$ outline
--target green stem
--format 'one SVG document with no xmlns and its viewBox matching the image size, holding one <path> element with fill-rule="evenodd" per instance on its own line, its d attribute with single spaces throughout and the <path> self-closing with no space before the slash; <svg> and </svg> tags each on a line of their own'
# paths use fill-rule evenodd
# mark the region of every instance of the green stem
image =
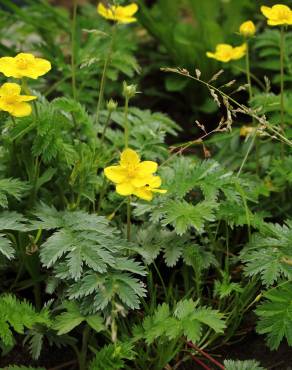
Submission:
<svg viewBox="0 0 292 370">
<path fill-rule="evenodd" d="M 247 44 L 246 53 L 246 74 L 248 86 L 249 96 L 249 100 L 251 100 L 253 96 L 252 85 L 251 79 L 250 60 L 250 52 L 249 43 L 247 39 L 246 41 L 246 46 Z M 256 158 L 256 171 L 258 175 L 260 170 L 259 151 L 259 144 L 260 144 L 258 139 L 256 135 L 255 142 L 255 146 L 256 152 L 255 150 Z M 254 127 L 254 119 L 252 116 L 253 125 Z"/>
<path fill-rule="evenodd" d="M 79 358 L 79 364 L 80 370 L 85 370 L 88 368 L 86 367 L 87 353 L 88 341 L 90 332 L 90 328 L 87 324 L 83 331 L 82 340 L 82 347 Z"/>
<path fill-rule="evenodd" d="M 245 211 L 246 217 L 246 221 L 248 229 L 248 231 L 249 241 L 251 238 L 251 226 L 250 217 L 249 208 L 248 208 L 246 196 L 244 191 L 239 182 L 236 182 L 235 185 L 236 189 L 240 195 L 241 196 Z"/>
<path fill-rule="evenodd" d="M 71 27 L 71 62 L 72 82 L 72 93 L 74 100 L 77 100 L 76 79 L 76 58 L 75 48 L 76 30 L 77 10 L 77 0 L 73 0 L 73 15 Z"/>
<path fill-rule="evenodd" d="M 244 166 L 253 147 L 256 140 L 257 130 L 257 128 L 255 128 L 253 135 L 252 135 L 250 144 L 244 157 L 239 169 L 237 173 L 237 177 L 239 177 Z"/>
<path fill-rule="evenodd" d="M 255 83 L 256 82 L 261 89 L 265 91 L 266 90 L 266 86 L 265 85 L 262 81 L 258 79 L 256 75 L 254 75 L 250 70 L 250 76 L 252 81 L 253 79 Z M 232 67 L 239 71 L 245 73 L 246 73 L 246 69 L 240 68 L 242 67 L 234 66 Z"/>
<path fill-rule="evenodd" d="M 280 99 L 281 119 L 281 130 L 283 135 L 285 131 L 285 122 L 284 124 L 285 116 L 284 95 L 284 61 L 285 43 L 285 39 L 284 26 L 281 26 L 280 51 Z M 281 152 L 283 158 L 284 152 L 284 146 L 282 143 L 281 148 Z"/>
<path fill-rule="evenodd" d="M 128 197 L 127 206 L 127 240 L 130 241 L 131 241 L 131 196 Z"/>
<path fill-rule="evenodd" d="M 252 92 L 251 76 L 250 69 L 250 61 L 249 44 L 247 39 L 246 41 L 246 46 L 247 44 L 246 51 L 246 59 L 245 57 L 246 63 L 246 73 L 248 88 L 249 94 L 249 98 L 251 101 L 253 93 Z"/>
<path fill-rule="evenodd" d="M 11 120 L 13 124 L 13 126 L 16 126 L 16 122 L 15 118 L 11 115 L 10 116 Z"/>
<path fill-rule="evenodd" d="M 111 40 L 107 55 L 105 61 L 102 74 L 100 85 L 99 95 L 98 100 L 96 112 L 95 123 L 97 124 L 99 120 L 99 115 L 101 107 L 103 101 L 105 85 L 106 85 L 106 74 L 108 67 L 110 63 L 113 50 L 113 46 L 115 37 L 116 29 L 116 24 L 114 24 L 112 29 Z"/>
<path fill-rule="evenodd" d="M 102 135 L 100 141 L 101 146 L 103 145 L 105 137 L 105 135 L 110 123 L 112 112 L 113 111 L 109 111 L 107 117 L 106 122 L 103 129 Z"/>
<path fill-rule="evenodd" d="M 63 84 L 63 83 L 69 79 L 72 79 L 72 74 L 68 75 L 70 76 L 66 76 L 62 78 L 57 80 L 54 84 L 51 85 L 43 95 L 46 97 L 50 95 L 58 86 Z"/>
<path fill-rule="evenodd" d="M 129 136 L 128 118 L 128 113 L 129 99 L 127 96 L 125 99 L 124 116 L 125 116 L 124 127 L 124 132 L 125 148 L 128 148 Z"/>
<path fill-rule="evenodd" d="M 97 211 L 98 215 L 99 214 L 101 209 L 102 203 L 103 198 L 105 194 L 107 182 L 106 178 L 104 177 L 100 192 L 99 197 Z"/>
<path fill-rule="evenodd" d="M 153 265 L 160 280 L 163 290 L 165 297 L 166 302 L 168 297 L 166 286 L 163 279 L 161 274 L 155 262 L 153 260 Z"/>
<path fill-rule="evenodd" d="M 33 184 L 32 191 L 30 199 L 30 207 L 33 207 L 36 199 L 37 193 L 37 182 L 39 177 L 40 171 L 40 167 L 41 161 L 38 156 L 37 158 L 36 156 L 34 167 L 34 171 Z"/>
<path fill-rule="evenodd" d="M 114 217 L 116 213 L 127 200 L 127 198 L 123 200 L 114 210 L 107 218 L 110 220 Z"/>
</svg>

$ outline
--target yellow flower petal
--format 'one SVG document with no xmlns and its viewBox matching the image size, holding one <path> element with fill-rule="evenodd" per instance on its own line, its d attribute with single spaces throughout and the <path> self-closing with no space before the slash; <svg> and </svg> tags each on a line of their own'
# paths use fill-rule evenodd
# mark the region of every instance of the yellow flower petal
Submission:
<svg viewBox="0 0 292 370">
<path fill-rule="evenodd" d="M 138 10 L 138 5 L 135 3 L 133 3 L 129 5 L 123 7 L 123 12 L 125 16 L 132 17 Z"/>
<path fill-rule="evenodd" d="M 21 91 L 21 86 L 15 83 L 4 83 L 0 88 L 0 96 L 15 95 L 19 95 Z"/>
<path fill-rule="evenodd" d="M 283 25 L 291 25 L 292 23 L 292 11 L 288 6 L 281 4 L 276 4 L 270 8 L 262 5 L 261 9 L 262 13 L 268 18 L 268 25 L 272 26 Z"/>
<path fill-rule="evenodd" d="M 134 3 L 127 6 L 117 6 L 113 5 L 108 7 L 106 7 L 100 2 L 97 7 L 97 12 L 103 17 L 110 20 L 116 21 L 120 23 L 131 23 L 137 21 L 137 20 L 133 15 L 137 12 L 138 8 L 138 5 Z"/>
<path fill-rule="evenodd" d="M 4 74 L 7 77 L 11 77 L 20 78 L 20 76 L 19 74 L 15 74 L 15 62 L 14 58 L 10 57 L 3 57 L 1 58 L 0 59 L 0 72 Z"/>
<path fill-rule="evenodd" d="M 133 17 L 129 17 L 125 18 L 124 17 L 116 19 L 121 23 L 126 24 L 133 23 L 137 21 L 137 18 Z"/>
<path fill-rule="evenodd" d="M 162 182 L 160 176 L 152 176 L 149 182 L 150 183 L 148 183 L 151 188 L 156 188 L 160 187 Z"/>
<path fill-rule="evenodd" d="M 10 114 L 16 117 L 22 117 L 27 116 L 31 114 L 32 110 L 31 106 L 27 103 L 23 102 L 20 102 L 13 105 L 13 109 L 9 112 Z"/>
<path fill-rule="evenodd" d="M 281 4 L 277 4 L 273 6 L 272 7 L 272 14 L 283 15 L 289 14 L 288 13 L 292 10 L 289 7 L 289 6 Z"/>
<path fill-rule="evenodd" d="M 264 16 L 268 18 L 271 16 L 272 12 L 272 8 L 265 6 L 261 6 L 261 8 L 260 9 Z"/>
<path fill-rule="evenodd" d="M 236 47 L 233 49 L 232 58 L 233 60 L 237 60 L 243 57 L 246 54 L 247 46 L 245 42 L 243 45 Z"/>
<path fill-rule="evenodd" d="M 126 182 L 119 184 L 116 187 L 116 192 L 121 195 L 126 196 L 132 195 L 135 189 L 130 183 Z"/>
<path fill-rule="evenodd" d="M 130 167 L 138 166 L 139 162 L 140 164 L 140 159 L 139 155 L 133 150 L 128 148 L 121 153 L 120 161 L 120 165 L 123 167 L 127 167 L 132 166 Z"/>
<path fill-rule="evenodd" d="M 113 15 L 114 11 L 110 11 L 109 8 L 105 7 L 102 2 L 100 2 L 97 7 L 97 12 L 103 17 L 107 19 L 113 19 Z"/>
<path fill-rule="evenodd" d="M 215 54 L 211 52 L 206 52 L 206 56 L 210 58 L 216 59 L 215 56 Z"/>
<path fill-rule="evenodd" d="M 168 192 L 167 191 L 166 189 L 152 189 L 152 192 L 164 194 Z"/>
<path fill-rule="evenodd" d="M 268 25 L 273 26 L 284 25 L 282 24 L 291 25 L 292 23 L 292 17 L 291 19 L 287 19 L 283 24 L 283 20 L 270 20 L 270 19 L 267 21 Z"/>
<path fill-rule="evenodd" d="M 215 53 L 213 53 L 207 52 L 207 56 L 215 59 L 222 62 L 229 62 L 232 58 L 232 51 L 233 49 L 231 45 L 227 44 L 219 44 L 216 46 Z"/>
<path fill-rule="evenodd" d="M 20 95 L 19 100 L 19 101 L 24 102 L 35 100 L 38 98 L 35 96 L 24 95 Z"/>
<path fill-rule="evenodd" d="M 105 167 L 104 172 L 105 176 L 110 180 L 115 183 L 121 183 L 125 181 L 127 177 L 127 174 L 125 170 L 119 166 L 110 166 L 106 168 Z"/>
<path fill-rule="evenodd" d="M 132 179 L 130 179 L 131 184 L 135 187 L 137 188 L 142 187 L 149 183 L 151 181 L 151 177 L 148 175 L 149 176 L 145 176 L 137 177 L 137 176 Z"/>
<path fill-rule="evenodd" d="M 36 97 L 32 96 L 20 95 L 21 88 L 18 84 L 12 83 L 4 83 L 0 88 L 0 109 L 7 112 L 16 117 L 22 117 L 26 116 L 30 114 L 32 110 L 30 105 L 25 102 L 36 99 Z"/>
<path fill-rule="evenodd" d="M 25 53 L 20 53 L 13 58 L 7 57 L 0 58 L 0 70 L 5 76 L 10 77 L 18 78 L 27 77 L 35 79 L 43 75 L 48 72 L 51 68 L 51 63 L 44 59 L 40 58 L 36 58 L 33 54 Z"/>
<path fill-rule="evenodd" d="M 153 161 L 142 161 L 144 162 L 139 163 L 137 167 L 138 172 L 139 170 L 139 175 L 148 175 L 152 174 L 156 172 L 158 167 L 157 163 Z"/>
<path fill-rule="evenodd" d="M 153 199 L 153 195 L 151 191 L 145 187 L 141 187 L 136 189 L 133 194 L 139 198 L 140 198 L 147 201 L 151 201 Z"/>
<path fill-rule="evenodd" d="M 42 58 L 35 58 L 35 72 L 38 76 L 38 77 L 43 75 L 50 71 L 52 67 L 50 62 L 49 61 Z"/>
</svg>

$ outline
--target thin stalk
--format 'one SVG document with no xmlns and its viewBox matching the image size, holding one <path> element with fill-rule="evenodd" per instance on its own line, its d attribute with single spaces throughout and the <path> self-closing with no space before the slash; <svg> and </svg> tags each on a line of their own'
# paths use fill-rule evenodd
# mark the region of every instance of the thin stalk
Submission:
<svg viewBox="0 0 292 370">
<path fill-rule="evenodd" d="M 131 196 L 129 196 L 127 200 L 127 239 L 130 243 L 131 239 Z"/>
<path fill-rule="evenodd" d="M 249 40 L 246 40 L 246 58 L 245 56 L 246 64 L 246 74 L 248 86 L 249 96 L 249 100 L 250 102 L 253 96 L 252 85 L 251 78 L 250 59 L 250 53 Z M 255 141 L 255 145 L 256 153 L 255 151 L 256 159 L 256 171 L 258 175 L 259 173 L 260 168 L 259 155 L 259 141 L 256 135 Z M 254 127 L 254 119 L 252 116 L 253 125 Z"/>
<path fill-rule="evenodd" d="M 107 55 L 105 61 L 102 74 L 100 85 L 99 95 L 98 100 L 96 112 L 95 123 L 97 124 L 99 120 L 100 109 L 101 109 L 102 104 L 104 95 L 104 91 L 106 83 L 106 74 L 108 67 L 110 63 L 113 50 L 113 46 L 115 37 L 116 29 L 116 24 L 114 24 L 112 28 L 111 40 Z"/>
<path fill-rule="evenodd" d="M 239 169 L 237 173 L 237 177 L 239 177 L 244 166 L 252 149 L 254 144 L 256 140 L 257 132 L 257 128 L 255 128 L 255 130 L 251 138 L 251 141 L 246 153 L 241 164 Z"/>
<path fill-rule="evenodd" d="M 247 204 L 246 197 L 244 191 L 241 186 L 239 182 L 236 182 L 235 185 L 236 189 L 240 195 L 242 199 L 243 204 L 245 209 L 246 219 L 248 230 L 249 241 L 251 238 L 251 225 L 248 205 Z"/>
<path fill-rule="evenodd" d="M 79 357 L 79 364 L 80 370 L 85 370 L 87 369 L 86 364 L 87 355 L 88 341 L 90 332 L 90 328 L 87 324 L 83 331 L 82 340 L 82 348 Z"/>
<path fill-rule="evenodd" d="M 105 194 L 107 182 L 107 179 L 104 177 L 100 192 L 99 197 L 97 209 L 97 213 L 99 214 L 101 209 L 103 198 Z"/>
<path fill-rule="evenodd" d="M 187 345 L 192 348 L 198 352 L 210 361 L 221 369 L 223 370 L 225 369 L 223 365 L 213 358 L 212 356 L 205 352 L 194 344 L 194 343 L 191 342 L 187 342 Z"/>
<path fill-rule="evenodd" d="M 175 73 L 185 77 L 189 78 L 198 82 L 204 85 L 209 89 L 213 89 L 214 91 L 219 93 L 223 97 L 224 97 L 230 101 L 244 112 L 245 114 L 254 118 L 261 124 L 263 119 L 253 112 L 251 112 L 249 108 L 240 103 L 236 100 L 213 85 L 196 77 L 191 75 L 183 70 L 174 69 L 170 68 L 161 68 L 162 71 Z M 266 128 L 271 131 L 280 139 L 289 146 L 292 147 L 292 141 L 288 139 L 284 136 L 279 133 L 275 128 L 266 122 L 265 121 Z M 216 131 L 216 129 L 208 133 L 203 135 L 204 136 L 199 139 L 194 140 L 179 146 L 183 147 L 186 146 L 188 147 L 198 142 L 207 136 Z"/>
<path fill-rule="evenodd" d="M 10 116 L 11 120 L 13 124 L 13 126 L 16 126 L 16 122 L 15 118 L 11 115 Z"/>
<path fill-rule="evenodd" d="M 265 91 L 266 90 L 266 86 L 265 85 L 262 81 L 258 79 L 256 75 L 254 75 L 251 71 L 250 74 L 251 80 L 255 80 L 253 81 L 256 82 L 261 89 Z M 245 73 L 246 73 L 246 69 L 245 68 L 237 67 L 239 66 L 234 66 L 232 67 L 239 71 Z"/>
<path fill-rule="evenodd" d="M 196 293 L 197 297 L 195 298 L 200 299 L 201 297 L 201 275 L 202 273 L 200 269 L 196 269 L 194 268 L 195 279 L 195 283 Z"/>
<path fill-rule="evenodd" d="M 110 220 L 112 220 L 112 219 L 115 215 L 116 213 L 127 200 L 127 198 L 125 199 L 116 207 L 112 213 L 108 216 L 106 217 Z"/>
<path fill-rule="evenodd" d="M 249 44 L 247 39 L 246 41 L 246 54 L 245 58 L 246 64 L 246 73 L 248 88 L 249 95 L 249 99 L 251 100 L 253 95 L 252 90 L 251 78 L 250 65 L 250 59 Z"/>
<path fill-rule="evenodd" d="M 280 51 L 280 100 L 281 120 L 281 130 L 283 135 L 285 131 L 285 116 L 284 95 L 284 62 L 285 42 L 285 37 L 284 26 L 281 26 Z M 282 143 L 281 148 L 281 152 L 282 158 L 284 155 L 284 147 Z"/>
<path fill-rule="evenodd" d="M 159 278 L 164 292 L 165 298 L 166 301 L 168 296 L 166 286 L 163 279 L 161 274 L 155 262 L 153 260 L 153 265 Z"/>
<path fill-rule="evenodd" d="M 62 78 L 57 80 L 54 84 L 51 85 L 43 95 L 46 97 L 51 94 L 54 90 L 56 90 L 57 87 L 66 81 L 70 79 L 72 79 L 72 74 L 68 75 L 70 76 L 66 76 Z"/>
<path fill-rule="evenodd" d="M 107 117 L 103 130 L 102 135 L 100 141 L 101 146 L 103 145 L 105 137 L 105 135 L 110 123 L 112 112 L 113 111 L 109 111 Z"/>
<path fill-rule="evenodd" d="M 77 100 L 76 78 L 76 55 L 75 51 L 76 47 L 75 48 L 76 34 L 76 30 L 77 10 L 77 5 L 78 7 L 77 1 L 79 0 L 73 0 L 73 12 L 71 28 L 71 62 L 72 82 L 72 90 L 73 100 Z"/>
<path fill-rule="evenodd" d="M 34 167 L 34 173 L 32 190 L 30 198 L 30 207 L 33 207 L 36 199 L 37 193 L 37 184 L 40 172 L 41 158 L 40 160 L 38 156 L 35 158 Z"/>
<path fill-rule="evenodd" d="M 127 96 L 125 99 L 124 116 L 124 132 L 125 148 L 128 148 L 129 137 L 129 133 L 128 116 L 129 99 Z"/>
</svg>

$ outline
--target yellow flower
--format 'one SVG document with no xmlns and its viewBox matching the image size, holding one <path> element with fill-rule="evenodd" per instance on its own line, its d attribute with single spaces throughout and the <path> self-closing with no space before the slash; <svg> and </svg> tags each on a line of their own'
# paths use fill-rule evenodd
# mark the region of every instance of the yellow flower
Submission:
<svg viewBox="0 0 292 370">
<path fill-rule="evenodd" d="M 272 26 L 283 25 L 292 25 L 292 11 L 289 7 L 285 5 L 278 4 L 271 7 L 263 6 L 261 7 L 261 11 L 266 18 L 268 18 L 268 22 L 267 20 L 268 25 Z"/>
<path fill-rule="evenodd" d="M 36 58 L 34 55 L 26 53 L 21 53 L 13 57 L 4 57 L 0 58 L 0 70 L 6 77 L 10 77 L 19 78 L 28 77 L 33 79 L 37 79 L 38 77 L 43 75 L 47 73 L 51 68 L 51 63 L 44 59 L 40 58 Z"/>
<path fill-rule="evenodd" d="M 138 20 L 133 16 L 138 10 L 138 5 L 134 3 L 131 4 L 127 6 L 118 6 L 114 5 L 107 7 L 105 7 L 100 1 L 97 8 L 97 12 L 103 17 L 107 19 L 115 21 L 121 23 L 130 23 L 135 22 Z"/>
<path fill-rule="evenodd" d="M 245 55 L 246 51 L 246 43 L 245 43 L 240 46 L 236 47 L 232 47 L 231 45 L 227 44 L 219 44 L 216 46 L 215 53 L 209 52 L 206 53 L 207 57 L 215 59 L 221 62 L 228 62 L 232 60 L 237 60 L 241 58 Z"/>
<path fill-rule="evenodd" d="M 164 194 L 168 191 L 167 190 L 161 189 L 158 188 L 161 186 L 161 178 L 158 176 L 151 176 L 153 177 L 149 178 L 148 183 L 144 186 L 136 189 L 136 190 L 132 193 L 138 197 L 147 201 L 151 201 L 153 198 L 153 193 L 160 193 Z"/>
<path fill-rule="evenodd" d="M 242 23 L 239 29 L 240 34 L 244 37 L 247 38 L 251 37 L 255 34 L 256 30 L 255 24 L 251 21 L 250 20 L 243 23 Z"/>
<path fill-rule="evenodd" d="M 13 116 L 18 117 L 22 117 L 30 115 L 32 110 L 30 105 L 26 102 L 36 99 L 38 97 L 32 96 L 20 95 L 21 88 L 18 84 L 14 83 L 4 83 L 0 88 L 0 109 L 9 113 Z"/>
<path fill-rule="evenodd" d="M 116 190 L 118 194 L 125 196 L 135 195 L 144 199 L 146 198 L 150 200 L 152 199 L 152 192 L 159 192 L 158 188 L 161 184 L 161 178 L 152 175 L 157 171 L 158 163 L 151 161 L 145 161 L 141 162 L 138 154 L 134 150 L 127 148 L 121 154 L 119 165 L 106 167 L 104 170 L 105 176 L 110 180 L 116 184 Z"/>
</svg>

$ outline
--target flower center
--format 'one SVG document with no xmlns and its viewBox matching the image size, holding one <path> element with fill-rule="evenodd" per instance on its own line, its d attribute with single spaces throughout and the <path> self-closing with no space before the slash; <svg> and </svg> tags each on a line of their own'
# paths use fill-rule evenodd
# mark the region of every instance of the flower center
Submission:
<svg viewBox="0 0 292 370">
<path fill-rule="evenodd" d="M 290 13 L 287 9 L 280 9 L 278 12 L 278 18 L 284 20 L 288 20 Z"/>
<path fill-rule="evenodd" d="M 121 8 L 117 7 L 115 10 L 114 14 L 115 18 L 121 18 L 125 17 L 124 10 Z"/>
<path fill-rule="evenodd" d="M 26 69 L 28 66 L 29 62 L 24 58 L 18 58 L 16 62 L 18 68 L 21 69 Z"/>
<path fill-rule="evenodd" d="M 224 59 L 228 59 L 232 57 L 232 52 L 230 51 L 223 51 L 220 56 L 220 57 Z"/>
<path fill-rule="evenodd" d="M 134 178 L 136 176 L 136 172 L 135 168 L 128 168 L 127 174 L 129 178 Z"/>
<path fill-rule="evenodd" d="M 16 103 L 17 101 L 17 95 L 13 94 L 15 95 L 11 95 L 5 96 L 5 100 L 7 104 L 12 105 Z"/>
</svg>

